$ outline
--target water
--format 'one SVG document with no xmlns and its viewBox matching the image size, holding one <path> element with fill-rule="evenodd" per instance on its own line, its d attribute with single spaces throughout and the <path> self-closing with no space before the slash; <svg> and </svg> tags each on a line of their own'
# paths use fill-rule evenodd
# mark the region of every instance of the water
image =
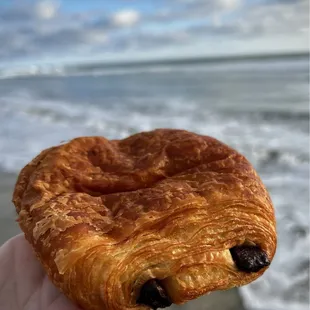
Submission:
<svg viewBox="0 0 310 310">
<path fill-rule="evenodd" d="M 247 156 L 259 172 L 270 192 L 275 206 L 278 225 L 279 243 L 277 253 L 271 267 L 261 279 L 241 289 L 242 296 L 248 309 L 279 309 L 299 310 L 308 309 L 309 273 L 309 125 L 308 94 L 308 59 L 279 60 L 255 62 L 172 66 L 167 65 L 113 70 L 95 69 L 84 71 L 66 72 L 62 70 L 32 76 L 2 75 L 0 82 L 0 170 L 18 171 L 42 149 L 77 136 L 86 135 L 102 135 L 112 138 L 121 138 L 136 132 L 164 127 L 181 128 L 216 137 L 234 147 Z"/>
</svg>

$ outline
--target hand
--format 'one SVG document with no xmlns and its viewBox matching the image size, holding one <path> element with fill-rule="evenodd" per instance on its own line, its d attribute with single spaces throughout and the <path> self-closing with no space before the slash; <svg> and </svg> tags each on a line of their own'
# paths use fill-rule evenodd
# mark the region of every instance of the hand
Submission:
<svg viewBox="0 0 310 310">
<path fill-rule="evenodd" d="M 22 234 L 11 239 L 0 247 L 0 309 L 13 310 L 81 310 L 70 301 L 51 283 L 34 254 L 32 249 Z"/>
</svg>

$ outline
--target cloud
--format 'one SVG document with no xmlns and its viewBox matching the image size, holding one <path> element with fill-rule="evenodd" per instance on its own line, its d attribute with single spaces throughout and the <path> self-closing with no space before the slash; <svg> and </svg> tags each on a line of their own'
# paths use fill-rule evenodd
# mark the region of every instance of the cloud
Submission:
<svg viewBox="0 0 310 310">
<path fill-rule="evenodd" d="M 46 0 L 36 3 L 35 8 L 35 12 L 38 17 L 39 18 L 49 20 L 47 19 L 51 19 L 55 17 L 60 6 L 60 5 L 58 2 L 49 0 Z"/>
<path fill-rule="evenodd" d="M 108 36 L 104 31 L 100 30 L 93 29 L 87 33 L 86 40 L 84 41 L 88 41 L 91 44 L 106 44 L 108 41 Z"/>
<path fill-rule="evenodd" d="M 175 48 L 177 53 L 190 49 L 195 50 L 195 46 L 199 46 L 201 53 L 212 51 L 212 46 L 216 41 L 237 44 L 250 48 L 251 42 L 260 39 L 266 50 L 273 48 L 273 44 L 282 43 L 286 40 L 285 46 L 289 46 L 289 43 L 297 40 L 302 47 L 306 45 L 309 21 L 308 12 L 309 5 L 307 0 L 258 0 L 254 2 L 248 2 L 244 0 L 170 0 L 168 5 L 146 13 L 141 13 L 133 4 L 139 0 L 130 2 L 133 7 L 109 13 L 104 10 L 86 11 L 75 13 L 63 9 L 60 2 L 53 0 L 34 1 L 26 6 L 21 2 L 14 1 L 10 7 L 0 8 L 0 64 L 5 62 L 10 63 L 16 61 L 55 60 L 66 57 L 92 58 L 99 55 L 104 56 L 107 52 L 114 55 L 137 54 L 156 55 L 169 48 Z"/>
<path fill-rule="evenodd" d="M 218 2 L 223 9 L 228 10 L 235 10 L 242 5 L 242 0 L 219 0 Z"/>
<path fill-rule="evenodd" d="M 139 20 L 139 16 L 140 18 L 139 12 L 138 12 L 134 10 L 121 10 L 123 11 L 116 12 L 112 17 L 113 23 L 118 26 L 122 26 L 129 27 L 135 25 Z"/>
<path fill-rule="evenodd" d="M 174 0 L 184 5 L 186 9 L 186 13 L 190 16 L 194 16 L 201 15 L 207 16 L 215 14 L 227 13 L 229 11 L 233 11 L 241 7 L 245 2 L 245 0 Z"/>
<path fill-rule="evenodd" d="M 254 7 L 249 8 L 246 14 L 245 14 L 236 21 L 240 26 L 240 30 L 253 33 L 257 32 L 257 29 L 260 29 L 261 34 L 284 34 L 292 36 L 297 34 L 303 29 L 309 25 L 309 20 L 308 11 L 309 5 L 307 1 L 290 0 L 286 0 L 281 2 L 268 3 L 266 6 Z"/>
<path fill-rule="evenodd" d="M 242 7 L 242 14 L 239 13 L 236 18 L 230 19 L 228 21 L 220 15 L 213 15 L 212 24 L 206 23 L 189 27 L 189 31 L 193 33 L 198 33 L 208 35 L 229 35 L 235 38 L 241 38 L 250 36 L 254 38 L 258 37 L 274 35 L 285 35 L 289 37 L 296 35 L 300 32 L 305 31 L 309 24 L 308 7 L 307 1 L 285 0 L 282 2 L 274 1 L 273 3 L 269 2 L 264 5 L 253 5 L 245 7 Z"/>
<path fill-rule="evenodd" d="M 156 33 L 152 32 L 152 33 L 146 31 L 142 31 L 137 33 L 133 36 L 124 35 L 118 38 L 117 44 L 123 48 L 132 50 L 133 51 L 137 51 L 141 50 L 148 51 L 156 49 L 160 47 L 177 46 L 185 44 L 189 44 L 191 41 L 191 37 L 188 32 L 182 31 L 170 31 L 163 33 Z"/>
<path fill-rule="evenodd" d="M 20 6 L 15 8 L 14 9 L 5 7 L 0 9 L 0 20 L 1 24 L 5 24 L 22 23 L 26 22 L 32 19 L 33 15 L 33 13 L 30 7 L 23 5 Z"/>
</svg>

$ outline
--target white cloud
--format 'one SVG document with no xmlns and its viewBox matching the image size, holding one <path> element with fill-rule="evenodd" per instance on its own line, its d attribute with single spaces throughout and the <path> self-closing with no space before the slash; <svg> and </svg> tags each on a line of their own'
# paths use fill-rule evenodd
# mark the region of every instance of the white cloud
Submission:
<svg viewBox="0 0 310 310">
<path fill-rule="evenodd" d="M 90 30 L 87 34 L 86 32 L 85 38 L 87 42 L 95 44 L 103 44 L 108 42 L 108 38 L 107 34 L 100 30 Z"/>
<path fill-rule="evenodd" d="M 218 1 L 221 8 L 225 10 L 235 10 L 242 5 L 242 0 L 216 0 Z"/>
<path fill-rule="evenodd" d="M 221 27 L 223 25 L 221 16 L 218 14 L 213 14 L 212 21 L 212 25 L 215 27 Z"/>
<path fill-rule="evenodd" d="M 44 1 L 39 1 L 35 6 L 35 12 L 38 18 L 45 20 L 51 19 L 55 17 L 57 14 L 59 7 L 60 6 L 58 2 L 50 0 L 42 0 Z"/>
<path fill-rule="evenodd" d="M 296 36 L 300 30 L 305 28 L 309 25 L 308 4 L 302 1 L 292 5 L 290 5 L 283 3 L 277 3 L 266 5 L 268 6 L 253 7 L 246 12 L 238 21 L 243 28 L 254 34 L 259 30 L 260 34 L 264 36 L 271 35 L 286 35 L 289 43 L 291 38 Z"/>
<path fill-rule="evenodd" d="M 195 8 L 206 9 L 210 12 L 211 11 L 231 11 L 235 10 L 240 7 L 243 3 L 244 0 L 176 0 L 182 3 L 187 4 Z"/>
<path fill-rule="evenodd" d="M 16 61 L 41 61 L 47 58 L 57 61 L 58 59 L 83 57 L 87 59 L 92 59 L 97 55 L 104 58 L 109 54 L 116 59 L 118 57 L 156 57 L 168 55 L 168 50 L 175 53 L 175 56 L 217 54 L 226 53 L 269 52 L 275 49 L 282 51 L 296 50 L 306 51 L 309 40 L 307 37 L 309 21 L 307 0 L 284 0 L 247 3 L 243 0 L 171 0 L 170 5 L 163 7 L 159 5 L 157 9 L 150 13 L 143 13 L 133 9 L 123 10 L 110 14 L 103 9 L 96 12 L 92 11 L 84 11 L 78 15 L 65 10 L 61 11 L 58 0 L 33 0 L 32 5 L 18 5 L 16 0 L 12 6 L 0 11 L 0 40 L 4 48 L 0 49 L 0 63 L 12 63 Z"/>
<path fill-rule="evenodd" d="M 121 10 L 123 11 L 116 12 L 112 17 L 113 23 L 118 26 L 129 27 L 134 25 L 138 22 L 140 18 L 140 13 L 135 10 Z"/>
</svg>

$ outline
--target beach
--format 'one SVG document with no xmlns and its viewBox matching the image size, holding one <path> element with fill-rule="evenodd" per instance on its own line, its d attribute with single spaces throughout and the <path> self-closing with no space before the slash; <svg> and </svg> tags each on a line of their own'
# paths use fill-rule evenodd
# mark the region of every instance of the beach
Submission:
<svg viewBox="0 0 310 310">
<path fill-rule="evenodd" d="M 0 246 L 9 239 L 22 232 L 16 222 L 16 215 L 15 208 L 12 202 L 12 194 L 17 176 L 16 174 L 8 173 L 0 173 Z M 189 310 L 244 310 L 242 300 L 236 288 L 225 292 L 215 292 L 209 295 L 190 302 L 182 306 L 172 306 L 171 309 L 178 310 L 176 309 Z"/>
<path fill-rule="evenodd" d="M 16 221 L 16 213 L 15 208 L 12 202 L 12 195 L 17 176 L 15 174 L 7 173 L 0 173 L 0 244 L 2 244 L 10 238 L 20 233 L 21 231 Z"/>
<path fill-rule="evenodd" d="M 276 254 L 269 269 L 256 281 L 237 290 L 215 293 L 186 305 L 182 309 L 222 309 L 242 309 L 240 295 L 246 310 L 309 310 L 309 247 L 310 243 L 309 220 L 309 105 L 308 101 L 309 61 L 307 57 L 302 59 L 298 58 L 237 62 L 184 64 L 172 65 L 167 64 L 138 67 L 109 69 L 98 67 L 65 71 L 46 72 L 42 75 L 0 76 L 0 181 L 1 208 L 0 219 L 0 243 L 19 232 L 15 219 L 15 212 L 11 202 L 11 196 L 16 176 L 20 169 L 42 150 L 79 136 L 99 135 L 111 139 L 120 139 L 135 133 L 160 128 L 179 128 L 214 137 L 234 148 L 247 157 L 257 171 L 268 190 L 274 205 L 277 222 L 278 244 Z"/>
</svg>

